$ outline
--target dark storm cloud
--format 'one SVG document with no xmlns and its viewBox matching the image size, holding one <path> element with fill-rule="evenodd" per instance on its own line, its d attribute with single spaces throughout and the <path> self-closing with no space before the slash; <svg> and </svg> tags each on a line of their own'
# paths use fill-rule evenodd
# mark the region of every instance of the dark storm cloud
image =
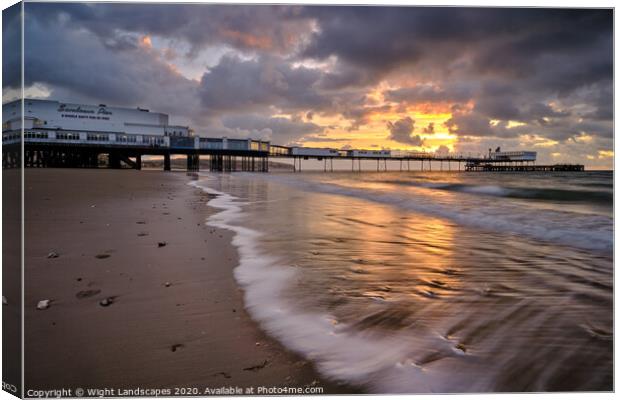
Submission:
<svg viewBox="0 0 620 400">
<path fill-rule="evenodd" d="M 314 34 L 312 42 L 303 51 L 304 56 L 312 58 L 324 58 L 335 56 L 349 63 L 380 71 L 400 66 L 404 63 L 413 63 L 432 60 L 438 68 L 461 55 L 472 55 L 478 69 L 489 71 L 526 71 L 528 65 L 539 57 L 553 53 L 577 53 L 602 39 L 608 39 L 612 26 L 611 12 L 606 10 L 515 9 L 392 7 L 306 7 L 302 13 L 320 20 L 320 30 Z"/>
<path fill-rule="evenodd" d="M 422 138 L 418 135 L 413 136 L 415 121 L 410 117 L 406 117 L 393 122 L 387 122 L 387 126 L 390 132 L 389 140 L 390 139 L 397 142 L 406 144 L 414 146 L 422 146 L 424 142 Z"/>
<path fill-rule="evenodd" d="M 189 43 L 193 52 L 210 45 L 226 45 L 245 50 L 276 52 L 287 52 L 297 44 L 296 39 L 310 31 L 310 19 L 300 17 L 301 8 L 288 6 L 263 6 L 255 7 L 232 5 L 168 4 L 92 4 L 42 4 L 27 7 L 34 16 L 53 22 L 57 18 L 69 18 L 71 23 L 94 33 L 103 40 L 115 42 L 123 32 L 135 32 L 182 40 Z"/>
<path fill-rule="evenodd" d="M 363 125 L 369 123 L 372 115 L 375 114 L 379 114 L 390 111 L 392 107 L 388 105 L 372 106 L 363 106 L 363 99 L 361 99 L 357 102 L 351 102 L 339 112 L 343 117 L 351 122 L 351 124 L 348 129 L 350 131 L 358 130 Z"/>
<path fill-rule="evenodd" d="M 47 84 L 53 89 L 58 88 L 66 93 L 68 89 L 80 98 L 89 98 L 98 103 L 102 102 L 129 106 L 140 105 L 167 110 L 176 114 L 187 115 L 187 111 L 191 110 L 192 96 L 196 91 L 194 84 L 174 71 L 153 52 L 134 44 L 131 48 L 120 52 L 111 50 L 102 45 L 94 35 L 60 25 L 56 26 L 52 29 L 27 13 L 26 21 L 28 28 L 25 33 L 25 40 L 28 44 L 25 56 L 25 86 L 37 83 Z M 71 97 L 59 100 L 72 101 Z"/>
<path fill-rule="evenodd" d="M 3 29 L 2 44 L 2 66 L 3 70 L 2 77 L 4 87 L 19 88 L 21 84 L 21 4 L 19 3 L 4 10 L 2 16 Z"/>
<path fill-rule="evenodd" d="M 472 137 L 473 136 L 499 136 L 499 133 L 494 130 L 488 117 L 475 113 L 453 113 L 453 117 L 448 120 L 445 124 L 448 128 L 450 132 L 459 135 Z"/>
<path fill-rule="evenodd" d="M 294 68 L 283 60 L 275 57 L 263 57 L 252 60 L 243 60 L 236 56 L 224 56 L 216 66 L 208 70 L 202 77 L 199 87 L 200 98 L 205 108 L 209 112 L 233 111 L 242 109 L 247 110 L 262 110 L 274 106 L 288 110 L 297 109 L 321 109 L 327 106 L 328 99 L 316 90 L 315 85 L 321 77 L 319 71 L 301 67 Z"/>
<path fill-rule="evenodd" d="M 475 89 L 467 84 L 459 84 L 447 87 L 439 87 L 427 84 L 418 84 L 418 85 L 385 91 L 384 95 L 387 101 L 408 103 L 429 102 L 464 102 L 472 98 Z"/>
</svg>

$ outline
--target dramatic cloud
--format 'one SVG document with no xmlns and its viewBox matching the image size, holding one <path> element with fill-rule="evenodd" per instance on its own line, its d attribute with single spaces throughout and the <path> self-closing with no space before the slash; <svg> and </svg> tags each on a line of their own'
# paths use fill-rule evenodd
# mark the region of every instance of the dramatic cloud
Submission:
<svg viewBox="0 0 620 400">
<path fill-rule="evenodd" d="M 239 49 L 261 52 L 285 53 L 295 49 L 302 39 L 313 31 L 311 18 L 301 18 L 299 7 L 275 6 L 246 7 L 233 5 L 149 4 L 39 4 L 35 7 L 28 7 L 28 12 L 39 19 L 47 21 L 52 24 L 67 18 L 72 25 L 93 32 L 104 41 L 112 43 L 122 40 L 124 35 L 129 32 L 136 32 L 189 43 L 192 54 L 207 47 L 224 45 Z"/>
<path fill-rule="evenodd" d="M 594 9 L 382 7 L 81 3 L 25 3 L 25 82 L 28 95 L 71 101 L 138 106 L 169 113 L 173 122 L 189 124 L 201 135 L 266 137 L 278 143 L 306 143 L 319 146 L 347 143 L 353 147 L 414 147 L 432 151 L 484 151 L 485 147 L 526 148 L 539 151 L 543 162 L 553 162 L 561 154 L 575 154 L 578 161 L 595 166 L 611 166 L 613 127 L 613 11 Z M 3 14 L 4 43 L 4 93 L 16 93 L 20 83 L 18 14 L 9 10 Z"/>
<path fill-rule="evenodd" d="M 329 100 L 319 93 L 314 86 L 321 76 L 319 71 L 302 67 L 294 68 L 289 64 L 278 58 L 269 57 L 245 61 L 236 56 L 225 56 L 218 65 L 206 72 L 202 77 L 199 88 L 199 94 L 206 112 L 236 111 L 240 109 L 265 111 L 266 108 L 273 107 L 289 110 L 319 110 L 326 106 Z"/>
<path fill-rule="evenodd" d="M 426 126 L 428 127 L 423 128 L 423 133 L 427 134 L 431 134 L 435 133 L 435 126 L 433 122 L 430 123 Z"/>
<path fill-rule="evenodd" d="M 3 11 L 2 21 L 3 23 L 3 33 L 2 42 L 3 76 L 2 76 L 4 88 L 9 88 L 18 89 L 21 83 L 21 29 L 20 6 L 21 5 L 17 4 Z"/>
<path fill-rule="evenodd" d="M 420 84 L 410 87 L 405 87 L 393 90 L 390 90 L 385 93 L 386 100 L 394 102 L 409 103 L 414 104 L 420 102 L 465 102 L 472 98 L 474 88 L 466 84 L 455 85 L 449 88 L 445 88 L 428 84 Z"/>
<path fill-rule="evenodd" d="M 390 132 L 389 139 L 401 143 L 408 144 L 414 146 L 421 146 L 423 142 L 422 138 L 418 135 L 413 136 L 415 121 L 410 117 L 406 117 L 401 119 L 394 122 L 388 122 L 387 126 Z"/>
<path fill-rule="evenodd" d="M 322 132 L 322 128 L 315 124 L 298 121 L 294 121 L 286 118 L 276 117 L 271 118 L 258 115 L 232 115 L 224 117 L 222 121 L 224 126 L 234 132 L 234 136 L 241 137 L 251 137 L 275 141 L 279 143 L 288 143 L 303 135 L 318 133 Z"/>
</svg>

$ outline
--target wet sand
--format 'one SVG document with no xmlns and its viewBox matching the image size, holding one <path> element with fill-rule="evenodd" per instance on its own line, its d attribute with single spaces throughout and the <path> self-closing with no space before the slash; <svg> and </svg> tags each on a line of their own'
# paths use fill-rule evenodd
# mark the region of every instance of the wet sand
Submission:
<svg viewBox="0 0 620 400">
<path fill-rule="evenodd" d="M 28 169 L 26 173 L 25 203 L 26 207 L 25 310 L 25 389 L 96 388 L 215 388 L 223 386 L 323 386 L 326 393 L 350 392 L 354 390 L 321 379 L 311 364 L 291 353 L 263 333 L 243 309 L 243 291 L 237 286 L 232 273 L 237 257 L 229 232 L 208 227 L 203 221 L 212 211 L 206 205 L 209 196 L 187 184 L 190 178 L 184 173 L 152 171 L 110 170 Z M 38 301 L 51 299 L 50 308 L 37 310 Z M 112 304 L 101 306 L 106 298 Z"/>
</svg>

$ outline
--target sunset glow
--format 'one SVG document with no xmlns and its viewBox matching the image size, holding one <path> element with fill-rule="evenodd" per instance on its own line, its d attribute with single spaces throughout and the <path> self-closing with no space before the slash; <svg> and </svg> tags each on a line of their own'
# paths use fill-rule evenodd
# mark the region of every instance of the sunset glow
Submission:
<svg viewBox="0 0 620 400">
<path fill-rule="evenodd" d="M 160 110 L 175 116 L 175 123 L 190 125 L 198 135 L 263 139 L 279 145 L 400 149 L 469 153 L 486 152 L 488 148 L 536 150 L 541 163 L 553 161 L 558 153 L 594 168 L 611 168 L 612 162 L 612 69 L 611 20 L 606 12 L 593 10 L 574 15 L 568 10 L 435 9 L 418 8 L 258 6 L 122 5 L 124 13 L 115 13 L 113 4 L 44 4 L 31 5 L 26 15 L 26 41 L 38 44 L 38 50 L 26 53 L 26 63 L 31 66 L 24 91 L 36 97 L 97 104 L 106 103 Z M 150 12 L 137 25 L 132 16 L 141 14 L 145 6 Z M 5 102 L 16 94 L 10 84 L 5 89 Z M 90 56 L 74 59 L 71 55 L 81 51 Z M 70 69 L 62 61 L 73 58 Z M 105 30 L 93 22 L 105 21 Z M 53 48 L 54 58 L 47 54 Z"/>
</svg>

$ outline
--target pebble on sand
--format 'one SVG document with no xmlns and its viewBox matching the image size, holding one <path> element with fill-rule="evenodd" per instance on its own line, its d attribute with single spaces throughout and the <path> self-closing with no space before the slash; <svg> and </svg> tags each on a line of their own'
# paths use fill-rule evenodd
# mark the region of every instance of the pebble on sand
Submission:
<svg viewBox="0 0 620 400">
<path fill-rule="evenodd" d="M 54 251 L 50 251 L 52 252 L 48 253 L 47 258 L 58 258 L 59 256 L 60 255 L 56 252 Z"/>
<path fill-rule="evenodd" d="M 171 285 L 171 283 L 169 282 L 165 282 L 164 285 L 166 287 L 170 287 Z"/>
<path fill-rule="evenodd" d="M 173 344 L 171 347 L 171 351 L 174 352 L 176 352 L 178 348 L 179 349 L 185 347 L 183 344 Z"/>
<path fill-rule="evenodd" d="M 114 297 L 109 297 L 100 301 L 99 304 L 104 307 L 106 307 L 114 303 Z"/>
<path fill-rule="evenodd" d="M 37 307 L 38 310 L 44 310 L 49 308 L 52 300 L 46 299 L 38 302 Z"/>
<path fill-rule="evenodd" d="M 167 245 L 167 242 L 158 242 L 158 247 L 163 247 Z"/>
<path fill-rule="evenodd" d="M 464 353 L 466 353 L 467 350 L 464 344 L 460 343 L 459 343 L 454 347 Z"/>
<path fill-rule="evenodd" d="M 111 256 L 108 254 L 97 254 L 95 257 L 95 258 L 99 259 L 103 259 L 108 258 Z"/>
</svg>

